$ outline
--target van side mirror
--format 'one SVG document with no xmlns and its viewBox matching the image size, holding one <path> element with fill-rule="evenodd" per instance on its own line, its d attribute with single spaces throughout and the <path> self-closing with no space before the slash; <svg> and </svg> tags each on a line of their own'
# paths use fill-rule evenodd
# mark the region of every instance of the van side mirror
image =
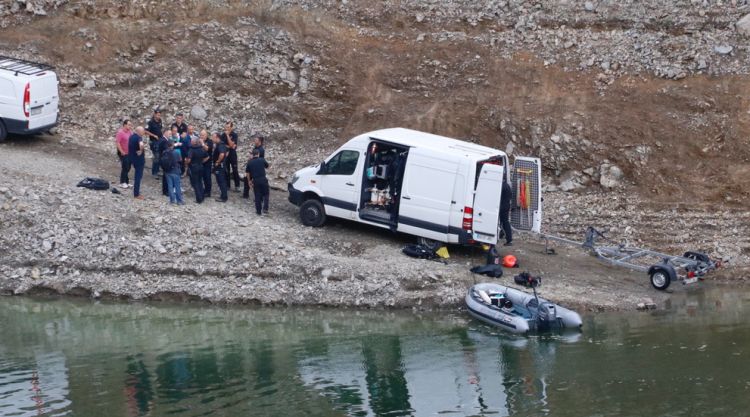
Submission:
<svg viewBox="0 0 750 417">
<path fill-rule="evenodd" d="M 320 164 L 319 169 L 317 173 L 317 175 L 322 175 L 326 174 L 327 168 L 327 166 L 325 161 L 322 161 Z"/>
</svg>

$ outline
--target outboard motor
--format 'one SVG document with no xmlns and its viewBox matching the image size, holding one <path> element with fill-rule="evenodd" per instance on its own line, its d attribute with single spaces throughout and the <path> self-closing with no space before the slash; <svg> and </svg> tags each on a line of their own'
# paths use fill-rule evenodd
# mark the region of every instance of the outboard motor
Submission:
<svg viewBox="0 0 750 417">
<path fill-rule="evenodd" d="M 537 317 L 538 323 L 539 328 L 544 330 L 552 328 L 557 325 L 557 317 L 556 308 L 554 304 L 547 302 L 542 302 L 538 307 L 538 313 Z"/>
</svg>

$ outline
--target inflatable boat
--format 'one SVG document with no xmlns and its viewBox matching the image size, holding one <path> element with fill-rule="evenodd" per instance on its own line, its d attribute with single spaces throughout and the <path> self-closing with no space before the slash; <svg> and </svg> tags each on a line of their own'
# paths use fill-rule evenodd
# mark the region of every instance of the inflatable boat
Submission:
<svg viewBox="0 0 750 417">
<path fill-rule="evenodd" d="M 582 326 L 582 322 L 578 313 L 558 305 L 536 295 L 535 288 L 533 295 L 520 290 L 492 283 L 479 283 L 470 288 L 465 298 L 466 307 L 472 316 L 481 321 L 513 333 L 522 334 L 539 331 L 572 329 L 579 330 Z"/>
</svg>

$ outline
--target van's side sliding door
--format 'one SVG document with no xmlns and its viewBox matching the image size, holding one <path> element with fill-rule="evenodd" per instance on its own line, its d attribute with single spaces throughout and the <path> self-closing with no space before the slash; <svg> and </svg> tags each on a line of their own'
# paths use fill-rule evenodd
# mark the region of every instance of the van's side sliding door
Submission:
<svg viewBox="0 0 750 417">
<path fill-rule="evenodd" d="M 452 197 L 458 169 L 458 165 L 455 161 L 444 160 L 419 148 L 412 148 L 409 152 L 399 204 L 398 225 L 398 231 L 445 242 L 448 240 L 450 214 L 453 203 Z"/>
</svg>

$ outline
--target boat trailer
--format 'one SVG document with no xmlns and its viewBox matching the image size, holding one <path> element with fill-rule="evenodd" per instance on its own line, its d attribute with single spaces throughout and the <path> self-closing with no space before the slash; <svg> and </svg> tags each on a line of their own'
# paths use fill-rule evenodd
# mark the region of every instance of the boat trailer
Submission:
<svg viewBox="0 0 750 417">
<path fill-rule="evenodd" d="M 681 281 L 684 285 L 696 282 L 709 272 L 720 267 L 721 261 L 713 260 L 705 253 L 694 251 L 685 252 L 682 256 L 676 256 L 647 249 L 629 246 L 626 242 L 615 246 L 605 246 L 597 243 L 597 238 L 607 239 L 604 234 L 590 225 L 586 230 L 584 243 L 552 235 L 540 234 L 545 241 L 545 253 L 554 254 L 554 250 L 548 246 L 550 240 L 582 247 L 601 260 L 614 265 L 649 274 L 652 286 L 658 290 L 666 290 L 672 281 Z"/>
</svg>

